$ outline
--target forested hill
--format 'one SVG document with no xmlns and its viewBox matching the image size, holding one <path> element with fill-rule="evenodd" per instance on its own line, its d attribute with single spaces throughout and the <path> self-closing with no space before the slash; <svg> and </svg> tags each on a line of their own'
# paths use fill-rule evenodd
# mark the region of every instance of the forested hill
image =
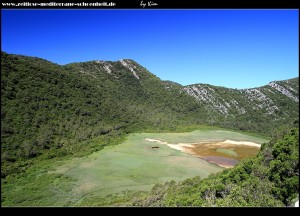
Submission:
<svg viewBox="0 0 300 216">
<path fill-rule="evenodd" d="M 94 61 L 68 64 L 62 66 L 39 58 L 1 53 L 1 163 L 13 162 L 21 158 L 29 158 L 34 157 L 54 149 L 63 154 L 78 152 L 99 150 L 100 146 L 91 146 L 79 147 L 77 143 L 97 137 L 117 137 L 121 134 L 147 129 L 164 130 L 162 129 L 173 130 L 179 125 L 205 124 L 268 134 L 277 126 L 291 123 L 297 120 L 299 116 L 299 79 L 295 78 L 290 80 L 274 82 L 260 88 L 237 90 L 203 84 L 185 86 L 169 81 L 163 81 L 133 60 L 125 59 L 116 62 L 104 61 Z"/>
<path fill-rule="evenodd" d="M 183 90 L 196 99 L 201 104 L 205 106 L 209 113 L 214 113 L 215 115 L 209 115 L 209 122 L 212 123 L 218 122 L 225 127 L 236 128 L 243 130 L 263 131 L 268 132 L 273 129 L 275 124 L 280 125 L 284 123 L 287 123 L 293 119 L 297 119 L 299 115 L 299 78 L 290 79 L 281 81 L 273 81 L 266 85 L 258 88 L 242 89 L 232 89 L 204 84 L 196 84 L 183 87 Z M 220 122 L 220 118 L 224 120 Z"/>
</svg>

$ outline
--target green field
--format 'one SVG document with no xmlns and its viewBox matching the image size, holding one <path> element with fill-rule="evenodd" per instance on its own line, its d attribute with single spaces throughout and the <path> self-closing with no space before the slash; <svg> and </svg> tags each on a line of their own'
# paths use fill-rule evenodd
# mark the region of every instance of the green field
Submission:
<svg viewBox="0 0 300 216">
<path fill-rule="evenodd" d="M 231 156 L 236 157 L 238 156 L 237 153 L 231 150 L 220 148 L 215 151 L 220 152 Z"/>
<path fill-rule="evenodd" d="M 174 144 L 181 143 L 192 143 L 206 141 L 220 141 L 228 139 L 239 141 L 250 141 L 262 144 L 268 140 L 231 131 L 215 130 L 195 130 L 197 131 L 182 133 L 134 133 L 129 135 L 126 141 L 119 145 L 106 147 L 102 150 L 87 156 L 61 161 L 57 161 L 52 164 L 40 164 L 38 168 L 29 175 L 14 180 L 14 182 L 6 185 L 3 191 L 2 206 L 66 206 L 89 205 L 89 199 L 100 199 L 111 194 L 129 190 L 140 191 L 148 191 L 157 183 L 162 183 L 172 180 L 179 181 L 190 177 L 199 176 L 205 179 L 209 174 L 221 171 L 224 169 L 191 155 L 171 148 L 165 145 L 147 141 L 145 138 L 156 139 Z"/>
</svg>

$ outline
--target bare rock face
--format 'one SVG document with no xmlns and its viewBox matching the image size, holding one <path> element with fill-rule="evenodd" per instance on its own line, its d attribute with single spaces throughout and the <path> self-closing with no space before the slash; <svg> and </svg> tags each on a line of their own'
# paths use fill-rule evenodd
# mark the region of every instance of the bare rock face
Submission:
<svg viewBox="0 0 300 216">
<path fill-rule="evenodd" d="M 290 80 L 278 81 L 271 82 L 267 85 L 262 87 L 257 88 L 245 89 L 231 89 L 220 87 L 213 86 L 206 84 L 198 84 L 182 87 L 182 90 L 188 94 L 193 97 L 201 104 L 205 105 L 208 109 L 213 110 L 217 112 L 222 115 L 233 115 L 237 113 L 241 115 L 245 114 L 252 111 L 259 111 L 264 113 L 264 115 L 273 115 L 279 112 L 285 112 L 281 105 L 286 103 L 299 104 L 298 81 L 297 83 L 295 78 Z"/>
<path fill-rule="evenodd" d="M 297 102 L 299 102 L 299 98 L 295 96 L 288 90 L 283 87 L 275 82 L 270 82 L 269 85 L 270 86 L 280 92 L 293 100 Z M 290 90 L 295 91 L 293 88 L 289 87 Z"/>
<path fill-rule="evenodd" d="M 135 65 L 134 65 L 129 61 L 131 60 L 127 60 L 121 59 L 120 61 L 123 66 L 130 70 L 133 74 L 138 80 L 140 79 L 138 75 L 137 74 L 135 69 L 136 69 Z"/>
</svg>

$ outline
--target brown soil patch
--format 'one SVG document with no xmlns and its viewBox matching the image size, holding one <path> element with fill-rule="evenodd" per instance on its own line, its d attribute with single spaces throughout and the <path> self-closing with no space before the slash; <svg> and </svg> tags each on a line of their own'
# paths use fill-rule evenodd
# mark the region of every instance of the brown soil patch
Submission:
<svg viewBox="0 0 300 216">
<path fill-rule="evenodd" d="M 260 144 L 254 143 L 255 142 L 237 141 L 227 140 L 219 142 L 193 143 L 188 143 L 170 144 L 166 142 L 158 140 L 145 138 L 146 140 L 152 142 L 156 142 L 160 144 L 165 144 L 172 148 L 195 156 L 205 160 L 211 163 L 213 163 L 223 167 L 228 168 L 232 167 L 241 160 L 248 158 L 253 157 L 259 152 L 260 148 Z M 220 152 L 220 149 L 225 150 Z M 235 153 L 230 155 L 230 152 Z"/>
<path fill-rule="evenodd" d="M 229 158 L 214 156 L 207 156 L 209 157 L 204 157 L 203 159 L 211 163 L 213 163 L 225 168 L 231 168 L 235 166 L 238 162 L 238 160 L 231 159 Z"/>
<path fill-rule="evenodd" d="M 193 145 L 193 147 L 183 147 L 185 148 L 189 148 L 184 152 L 192 154 L 205 160 L 211 163 L 213 163 L 226 168 L 230 168 L 234 166 L 237 162 L 246 158 L 254 157 L 259 151 L 260 148 L 254 146 L 240 145 L 233 144 L 215 143 L 208 143 L 204 144 L 201 144 Z M 236 156 L 217 151 L 217 149 L 221 149 L 220 148 L 229 150 L 234 152 L 237 154 Z"/>
<path fill-rule="evenodd" d="M 253 157 L 254 156 L 258 153 L 259 149 L 258 147 L 242 145 L 229 144 L 211 143 L 206 143 L 208 144 L 204 144 L 194 145 L 194 147 L 183 147 L 185 148 L 189 148 L 189 152 L 197 156 L 204 157 L 211 156 L 215 156 L 229 158 L 237 160 L 241 160 L 245 158 Z M 237 153 L 237 156 L 233 156 L 220 152 L 217 151 L 217 149 L 221 149 L 219 148 L 226 149 L 233 151 Z"/>
</svg>

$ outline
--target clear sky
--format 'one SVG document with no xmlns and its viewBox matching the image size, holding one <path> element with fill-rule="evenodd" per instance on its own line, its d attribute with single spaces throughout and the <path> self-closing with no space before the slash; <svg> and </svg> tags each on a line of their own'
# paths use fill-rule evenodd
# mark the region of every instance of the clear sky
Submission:
<svg viewBox="0 0 300 216">
<path fill-rule="evenodd" d="M 299 77 L 299 10 L 144 10 L 139 10 L 2 10 L 2 51 L 9 53 L 36 56 L 60 64 L 96 60 L 107 60 L 116 61 L 123 58 L 128 58 L 134 60 L 162 79 L 174 81 L 184 85 L 199 83 L 205 83 L 233 88 L 250 88 L 264 85 L 271 81 Z"/>
</svg>

